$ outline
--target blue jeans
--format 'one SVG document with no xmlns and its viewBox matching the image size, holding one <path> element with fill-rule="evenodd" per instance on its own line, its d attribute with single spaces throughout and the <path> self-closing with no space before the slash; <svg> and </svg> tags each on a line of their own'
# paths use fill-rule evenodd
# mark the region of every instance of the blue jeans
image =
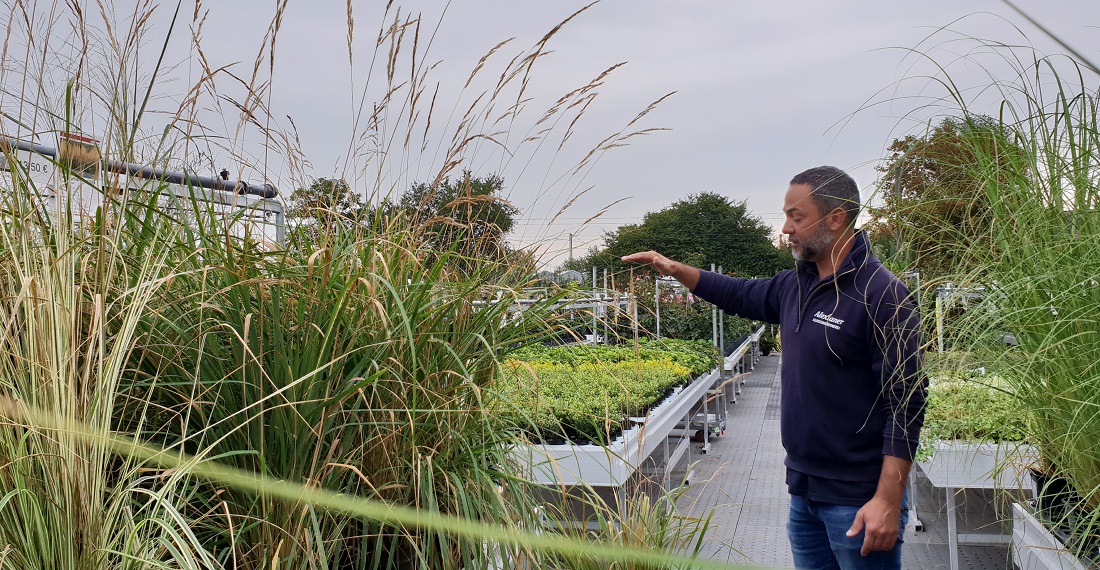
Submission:
<svg viewBox="0 0 1100 570">
<path fill-rule="evenodd" d="M 869 553 L 866 557 L 860 555 L 864 539 L 864 532 L 854 537 L 847 537 L 846 532 L 851 528 L 860 507 L 840 505 L 810 500 L 798 495 L 792 495 L 787 529 L 796 568 L 810 570 L 901 569 L 902 538 L 908 519 L 907 497 L 903 496 L 897 544 L 890 550 Z"/>
</svg>

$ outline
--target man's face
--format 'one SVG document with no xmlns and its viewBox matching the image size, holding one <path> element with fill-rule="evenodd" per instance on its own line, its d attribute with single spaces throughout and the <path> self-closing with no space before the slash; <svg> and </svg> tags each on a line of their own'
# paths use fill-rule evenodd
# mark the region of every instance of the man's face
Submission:
<svg viewBox="0 0 1100 570">
<path fill-rule="evenodd" d="M 827 226 L 827 221 L 811 198 L 812 188 L 806 184 L 796 184 L 790 186 L 785 196 L 784 209 L 786 219 L 782 232 L 788 235 L 793 257 L 797 260 L 815 262 L 828 253 L 835 238 L 834 234 Z"/>
</svg>

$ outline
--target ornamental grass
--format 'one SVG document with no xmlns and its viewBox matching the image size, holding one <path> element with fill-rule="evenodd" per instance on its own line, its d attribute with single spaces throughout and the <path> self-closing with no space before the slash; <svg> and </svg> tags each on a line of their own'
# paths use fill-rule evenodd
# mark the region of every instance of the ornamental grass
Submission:
<svg viewBox="0 0 1100 570">
<path fill-rule="evenodd" d="M 511 467 L 507 448 L 528 429 L 514 416 L 490 413 L 485 404 L 509 351 L 554 331 L 553 297 L 514 318 L 510 302 L 533 273 L 532 256 L 518 253 L 482 259 L 461 248 L 437 251 L 424 221 L 376 213 L 353 219 L 329 210 L 322 225 L 292 222 L 282 242 L 240 210 L 211 207 L 197 195 L 166 209 L 167 187 L 160 180 L 128 185 L 123 177 L 93 176 L 94 160 L 54 162 L 58 172 L 47 189 L 16 167 L 5 173 L 0 214 L 0 558 L 1 569 L 214 568 L 519 568 L 617 563 L 657 566 L 672 563 L 699 525 L 676 517 L 666 501 L 638 500 L 600 510 L 607 531 L 594 540 L 581 530 L 546 536 L 543 510 Z M 2 79 L 6 102 L 2 134 L 18 139 L 92 130 L 101 142 L 101 158 L 187 171 L 220 152 L 250 177 L 283 170 L 292 183 L 302 183 L 309 163 L 293 128 L 270 115 L 275 49 L 287 2 L 280 2 L 249 77 L 210 67 L 202 51 L 205 9 L 198 3 L 193 14 L 140 2 L 132 14 L 109 2 L 87 13 L 76 2 L 52 7 L 17 2 L 9 15 Z M 480 144 L 503 145 L 506 156 L 529 156 L 527 148 L 561 149 L 611 69 L 531 115 L 519 105 L 527 82 L 561 23 L 531 48 L 502 64 L 492 92 L 472 94 L 470 107 L 434 124 L 426 24 L 391 4 L 382 12 L 365 93 L 381 92 L 368 117 L 357 116 L 348 161 L 354 192 L 375 204 L 420 178 L 434 184 L 473 161 Z M 171 39 L 187 29 L 197 73 L 178 99 L 164 95 L 177 69 L 166 58 Z M 570 172 L 577 177 L 607 150 L 624 144 L 647 109 L 621 130 L 599 140 Z M 80 212 L 74 196 L 93 192 L 102 205 L 91 216 Z M 357 44 L 348 2 L 349 66 L 360 67 L 350 48 Z M 478 63 L 466 86 L 492 62 L 505 41 Z M 528 128 L 526 135 L 496 140 L 502 131 Z M 646 520 L 647 534 L 618 533 Z M 486 296 L 506 302 L 478 304 Z M 538 145 L 552 136 L 561 144 Z"/>
</svg>

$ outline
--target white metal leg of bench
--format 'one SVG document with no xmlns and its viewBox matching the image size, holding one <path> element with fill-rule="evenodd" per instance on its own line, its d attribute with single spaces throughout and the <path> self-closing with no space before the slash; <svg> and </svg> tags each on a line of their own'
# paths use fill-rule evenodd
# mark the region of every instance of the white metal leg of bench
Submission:
<svg viewBox="0 0 1100 570">
<path fill-rule="evenodd" d="M 910 469 L 909 476 L 908 492 L 909 512 L 909 524 L 913 525 L 915 532 L 921 532 L 925 529 L 922 522 L 919 518 L 918 507 L 918 493 L 916 483 L 916 467 L 915 465 Z"/>
<path fill-rule="evenodd" d="M 950 570 L 958 570 L 958 541 L 956 515 L 955 488 L 946 487 L 947 499 L 947 512 L 948 526 L 949 548 L 949 566 Z"/>
<path fill-rule="evenodd" d="M 964 488 L 947 487 L 946 491 L 947 495 L 947 510 L 949 545 L 949 566 L 951 570 L 958 570 L 959 566 L 958 555 L 958 544 L 990 545 L 1007 544 L 1011 543 L 1012 535 L 992 534 L 957 533 L 956 494 Z"/>
</svg>

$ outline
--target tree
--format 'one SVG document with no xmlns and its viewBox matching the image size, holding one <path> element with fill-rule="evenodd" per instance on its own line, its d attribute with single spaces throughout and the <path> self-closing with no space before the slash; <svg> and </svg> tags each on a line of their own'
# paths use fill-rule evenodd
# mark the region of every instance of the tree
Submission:
<svg viewBox="0 0 1100 570">
<path fill-rule="evenodd" d="M 878 189 L 883 199 L 883 206 L 871 210 L 872 221 L 866 227 L 879 254 L 899 256 L 904 266 L 919 268 L 922 273 L 934 277 L 981 269 L 980 264 L 965 253 L 975 247 L 989 251 L 992 246 L 990 226 L 992 222 L 990 202 L 986 190 L 988 184 L 1005 184 L 1009 177 L 1015 178 L 1018 174 L 1009 171 L 1010 165 L 1018 164 L 1024 151 L 1013 139 L 1006 128 L 992 117 L 967 115 L 961 118 L 947 118 L 923 136 L 909 136 L 892 141 L 885 164 L 875 168 L 883 173 Z"/>
<path fill-rule="evenodd" d="M 353 192 L 346 180 L 321 178 L 313 180 L 308 186 L 295 189 L 290 196 L 287 217 L 307 222 L 301 225 L 312 237 L 316 237 L 319 233 L 332 231 L 336 224 L 347 226 L 353 225 L 360 220 L 367 209 L 362 197 L 357 193 Z"/>
<path fill-rule="evenodd" d="M 448 177 L 435 184 L 416 183 L 398 200 L 398 206 L 419 227 L 426 245 L 434 251 L 454 250 L 459 255 L 471 260 L 477 259 L 499 261 L 511 253 L 504 237 L 512 230 L 519 210 L 501 196 L 504 188 L 503 179 L 494 173 L 482 178 L 472 176 L 471 171 L 464 171 L 460 179 L 453 180 Z"/>
<path fill-rule="evenodd" d="M 747 277 L 768 276 L 793 265 L 793 258 L 779 249 L 771 240 L 771 228 L 749 213 L 744 202 L 733 202 L 720 194 L 704 192 L 675 203 L 663 210 L 646 214 L 641 224 L 628 224 L 606 233 L 604 250 L 592 249 L 583 257 L 562 263 L 556 271 L 573 269 L 588 277 L 592 267 L 612 269 L 614 288 L 634 293 L 637 303 L 638 325 L 643 334 L 654 334 L 656 330 L 656 295 L 660 295 L 661 337 L 688 339 L 712 339 L 712 305 L 695 298 L 683 288 L 657 287 L 653 274 L 646 268 L 630 267 L 638 271 L 622 271 L 628 268 L 620 260 L 622 255 L 650 249 L 657 250 L 671 258 L 699 267 L 709 268 L 711 263 L 722 267 L 723 272 Z M 724 328 L 727 341 L 726 350 L 750 330 L 750 321 L 726 314 Z M 634 328 L 631 323 L 621 325 L 616 332 L 621 338 L 630 338 Z"/>
<path fill-rule="evenodd" d="M 656 250 L 669 257 L 693 266 L 708 268 L 712 263 L 723 268 L 724 272 L 746 277 L 770 276 L 782 269 L 794 266 L 792 258 L 781 253 L 772 240 L 770 227 L 749 213 L 744 201 L 736 202 L 716 193 L 702 192 L 675 203 L 663 210 L 646 214 L 642 223 L 625 225 L 605 234 L 606 247 L 590 261 L 598 265 L 619 269 L 623 267 L 619 257 L 639 251 Z"/>
</svg>

